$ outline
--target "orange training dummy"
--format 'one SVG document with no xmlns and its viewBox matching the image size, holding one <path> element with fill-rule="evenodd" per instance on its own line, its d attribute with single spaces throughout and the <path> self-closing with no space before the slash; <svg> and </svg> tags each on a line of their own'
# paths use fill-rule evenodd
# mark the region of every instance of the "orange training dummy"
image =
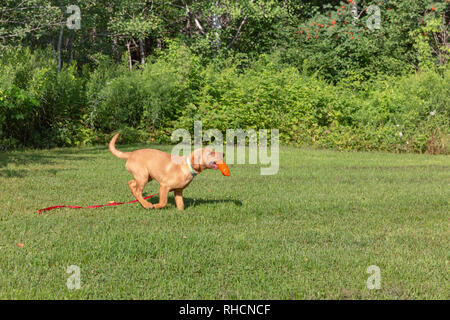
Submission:
<svg viewBox="0 0 450 320">
<path fill-rule="evenodd" d="M 230 176 L 230 172 L 229 169 L 226 164 L 222 159 L 221 161 L 217 161 L 216 164 L 221 172 L 224 176 Z"/>
</svg>

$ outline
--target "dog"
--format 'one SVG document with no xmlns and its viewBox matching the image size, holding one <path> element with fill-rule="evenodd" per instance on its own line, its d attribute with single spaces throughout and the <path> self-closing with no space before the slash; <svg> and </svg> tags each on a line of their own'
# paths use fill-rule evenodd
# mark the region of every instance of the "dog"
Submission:
<svg viewBox="0 0 450 320">
<path fill-rule="evenodd" d="M 155 149 L 141 149 L 130 152 L 122 152 L 116 149 L 115 144 L 120 133 L 116 133 L 109 143 L 109 151 L 116 157 L 120 159 L 127 159 L 126 165 L 126 169 L 135 177 L 127 183 L 133 195 L 145 209 L 159 209 L 167 206 L 168 196 L 169 192 L 173 191 L 176 204 L 178 210 L 184 210 L 184 205 L 182 192 L 192 181 L 195 176 L 206 169 L 218 169 L 216 162 L 223 160 L 224 153 L 216 152 L 209 148 L 196 149 L 187 156 L 172 155 Z M 160 184 L 159 203 L 155 204 L 149 203 L 143 198 L 142 193 L 145 186 L 150 180 L 155 180 Z"/>
</svg>

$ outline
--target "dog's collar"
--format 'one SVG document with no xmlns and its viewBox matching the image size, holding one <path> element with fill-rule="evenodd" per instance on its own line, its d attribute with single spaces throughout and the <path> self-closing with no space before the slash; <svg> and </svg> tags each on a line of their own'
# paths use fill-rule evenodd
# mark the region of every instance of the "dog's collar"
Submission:
<svg viewBox="0 0 450 320">
<path fill-rule="evenodd" d="M 191 174 L 195 177 L 197 174 L 192 166 L 190 159 L 190 156 L 187 156 L 186 159 L 187 164 Z"/>
</svg>

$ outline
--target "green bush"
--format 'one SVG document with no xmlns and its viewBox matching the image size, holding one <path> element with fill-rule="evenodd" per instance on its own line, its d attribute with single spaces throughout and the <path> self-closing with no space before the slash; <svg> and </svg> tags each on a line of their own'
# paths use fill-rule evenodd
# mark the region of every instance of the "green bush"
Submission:
<svg viewBox="0 0 450 320">
<path fill-rule="evenodd" d="M 0 55 L 0 127 L 2 140 L 9 141 L 2 148 L 11 148 L 11 141 L 16 141 L 17 146 L 40 147 L 47 147 L 72 145 L 79 130 L 67 130 L 81 119 L 86 102 L 83 78 L 78 75 L 76 65 L 67 66 L 59 72 L 50 50 L 36 51 L 32 53 L 28 48 L 19 50 L 3 50 Z M 72 131 L 70 138 L 67 137 L 68 131 Z"/>
<path fill-rule="evenodd" d="M 355 119 L 360 126 L 370 132 L 380 128 L 389 128 L 390 133 L 383 132 L 386 140 L 378 142 L 379 149 L 388 150 L 408 150 L 418 152 L 432 151 L 436 142 L 439 147 L 432 153 L 443 152 L 448 152 L 448 137 L 450 125 L 450 93 L 448 89 L 450 85 L 450 68 L 446 69 L 442 76 L 433 71 L 429 71 L 399 78 L 393 78 L 376 83 L 373 88 L 365 99 L 358 99 L 357 103 L 361 106 L 355 114 Z"/>
<path fill-rule="evenodd" d="M 438 33 L 432 34 L 432 29 L 423 27 L 435 19 L 443 20 L 446 4 L 430 0 L 388 1 L 379 1 L 363 0 L 361 1 L 344 1 L 334 5 L 330 4 L 326 5 L 311 18 L 299 24 L 297 31 L 292 36 L 294 40 L 283 52 L 283 60 L 310 75 L 318 74 L 323 78 L 336 83 L 344 80 L 358 82 L 359 86 L 364 86 L 364 82 L 382 75 L 399 76 L 412 73 L 418 69 L 422 69 L 423 56 L 429 57 L 430 65 L 437 65 L 436 53 L 426 43 L 435 43 L 435 39 L 443 36 Z M 366 11 L 371 5 L 376 5 L 380 10 L 380 23 L 379 28 L 372 28 L 376 12 Z M 355 19 L 352 13 L 353 3 L 357 3 L 359 19 Z M 449 23 L 444 21 L 443 25 Z M 434 11 L 430 9 L 436 7 Z"/>
<path fill-rule="evenodd" d="M 36 119 L 33 115 L 37 112 L 40 106 L 38 100 L 31 96 L 24 90 L 12 84 L 10 88 L 0 88 L 0 137 L 3 137 L 0 141 L 0 149 L 8 149 L 24 145 L 32 138 L 33 132 L 33 126 Z"/>
<path fill-rule="evenodd" d="M 189 105 L 175 123 L 175 128 L 179 127 L 193 130 L 193 121 L 202 120 L 203 129 L 216 128 L 223 132 L 230 128 L 255 129 L 280 129 L 280 140 L 285 143 L 314 145 L 342 150 L 376 150 L 448 153 L 449 104 L 450 100 L 449 92 L 450 82 L 448 69 L 442 76 L 435 72 L 430 71 L 409 76 L 394 77 L 373 81 L 370 86 L 364 90 L 356 91 L 345 83 L 333 86 L 322 80 L 302 74 L 295 68 L 283 66 L 270 56 L 262 56 L 261 59 L 244 72 L 233 66 L 218 70 L 213 67 L 206 69 L 203 76 L 205 84 L 201 89 L 196 102 Z"/>
<path fill-rule="evenodd" d="M 169 142 L 173 129 L 184 128 L 193 131 L 194 120 L 202 120 L 203 130 L 215 128 L 225 133 L 227 129 L 279 129 L 281 142 L 286 144 L 307 145 L 340 150 L 381 150 L 399 152 L 449 153 L 450 103 L 450 68 L 430 69 L 408 75 L 375 77 L 362 83 L 364 76 L 357 73 L 335 84 L 286 64 L 281 52 L 262 56 L 250 62 L 245 54 L 215 61 L 202 68 L 198 58 L 185 47 L 175 42 L 154 59 L 129 71 L 126 63 L 116 63 L 99 55 L 93 70 L 77 69 L 76 64 L 66 66 L 59 72 L 49 52 L 37 51 L 32 53 L 27 49 L 19 51 L 3 51 L 0 57 L 0 148 L 71 146 L 108 142 L 112 133 L 121 130 L 124 142 Z"/>
<path fill-rule="evenodd" d="M 168 52 L 153 63 L 149 63 L 134 70 L 123 72 L 122 67 L 118 67 L 121 72 L 111 71 L 103 74 L 102 70 L 111 69 L 108 61 L 105 66 L 101 65 L 93 74 L 87 85 L 87 94 L 89 102 L 90 114 L 89 120 L 95 128 L 101 131 L 111 132 L 123 127 L 132 127 L 152 132 L 162 127 L 167 126 L 170 121 L 175 120 L 180 112 L 192 97 L 196 84 L 196 75 L 198 67 L 198 60 L 189 53 L 185 48 L 174 45 Z"/>
</svg>

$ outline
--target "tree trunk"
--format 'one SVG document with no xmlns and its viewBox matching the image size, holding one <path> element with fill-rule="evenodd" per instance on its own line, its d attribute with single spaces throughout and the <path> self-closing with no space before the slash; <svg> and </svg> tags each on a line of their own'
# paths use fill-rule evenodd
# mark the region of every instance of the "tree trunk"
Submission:
<svg viewBox="0 0 450 320">
<path fill-rule="evenodd" d="M 113 56 L 115 59 L 119 59 L 120 58 L 119 54 L 118 45 L 118 40 L 117 36 L 115 36 L 113 37 L 112 50 Z"/>
<path fill-rule="evenodd" d="M 214 31 L 215 29 L 215 36 L 216 38 L 214 42 L 215 42 L 216 48 L 216 52 L 217 54 L 219 50 L 221 45 L 221 39 L 218 30 L 221 29 L 221 24 L 220 26 L 219 18 L 216 13 L 213 16 L 213 25 L 212 27 Z M 217 2 L 216 5 L 217 7 Z"/>
<path fill-rule="evenodd" d="M 186 34 L 190 37 L 192 37 L 191 29 L 190 16 L 190 11 L 186 3 L 185 5 L 186 11 L 185 15 L 186 19 L 186 24 L 185 28 Z"/>
<path fill-rule="evenodd" d="M 245 23 L 247 19 L 248 16 L 246 15 L 241 22 L 236 33 L 231 42 L 227 45 L 226 49 L 229 50 L 232 46 L 236 40 L 239 36 L 241 32 L 242 27 Z"/>
<path fill-rule="evenodd" d="M 57 56 L 58 72 L 62 71 L 61 70 L 62 63 L 61 60 L 61 50 L 63 35 L 64 27 L 64 23 L 61 22 L 60 30 L 58 39 L 57 50 Z M 60 0 L 60 8 L 63 16 L 63 7 L 62 0 Z"/>
<path fill-rule="evenodd" d="M 61 56 L 61 49 L 63 36 L 64 24 L 61 24 L 58 40 L 57 49 L 57 54 L 58 72 L 62 71 L 61 70 L 62 65 Z"/>
<path fill-rule="evenodd" d="M 129 65 L 129 70 L 132 71 L 132 60 L 130 46 L 130 41 L 127 41 L 126 45 L 128 53 Z"/>
<path fill-rule="evenodd" d="M 161 38 L 157 38 L 157 48 L 160 52 L 162 49 L 162 42 Z"/>
<path fill-rule="evenodd" d="M 145 63 L 145 52 L 144 47 L 143 40 L 139 40 L 139 45 L 140 61 L 141 65 L 144 65 Z"/>
</svg>

